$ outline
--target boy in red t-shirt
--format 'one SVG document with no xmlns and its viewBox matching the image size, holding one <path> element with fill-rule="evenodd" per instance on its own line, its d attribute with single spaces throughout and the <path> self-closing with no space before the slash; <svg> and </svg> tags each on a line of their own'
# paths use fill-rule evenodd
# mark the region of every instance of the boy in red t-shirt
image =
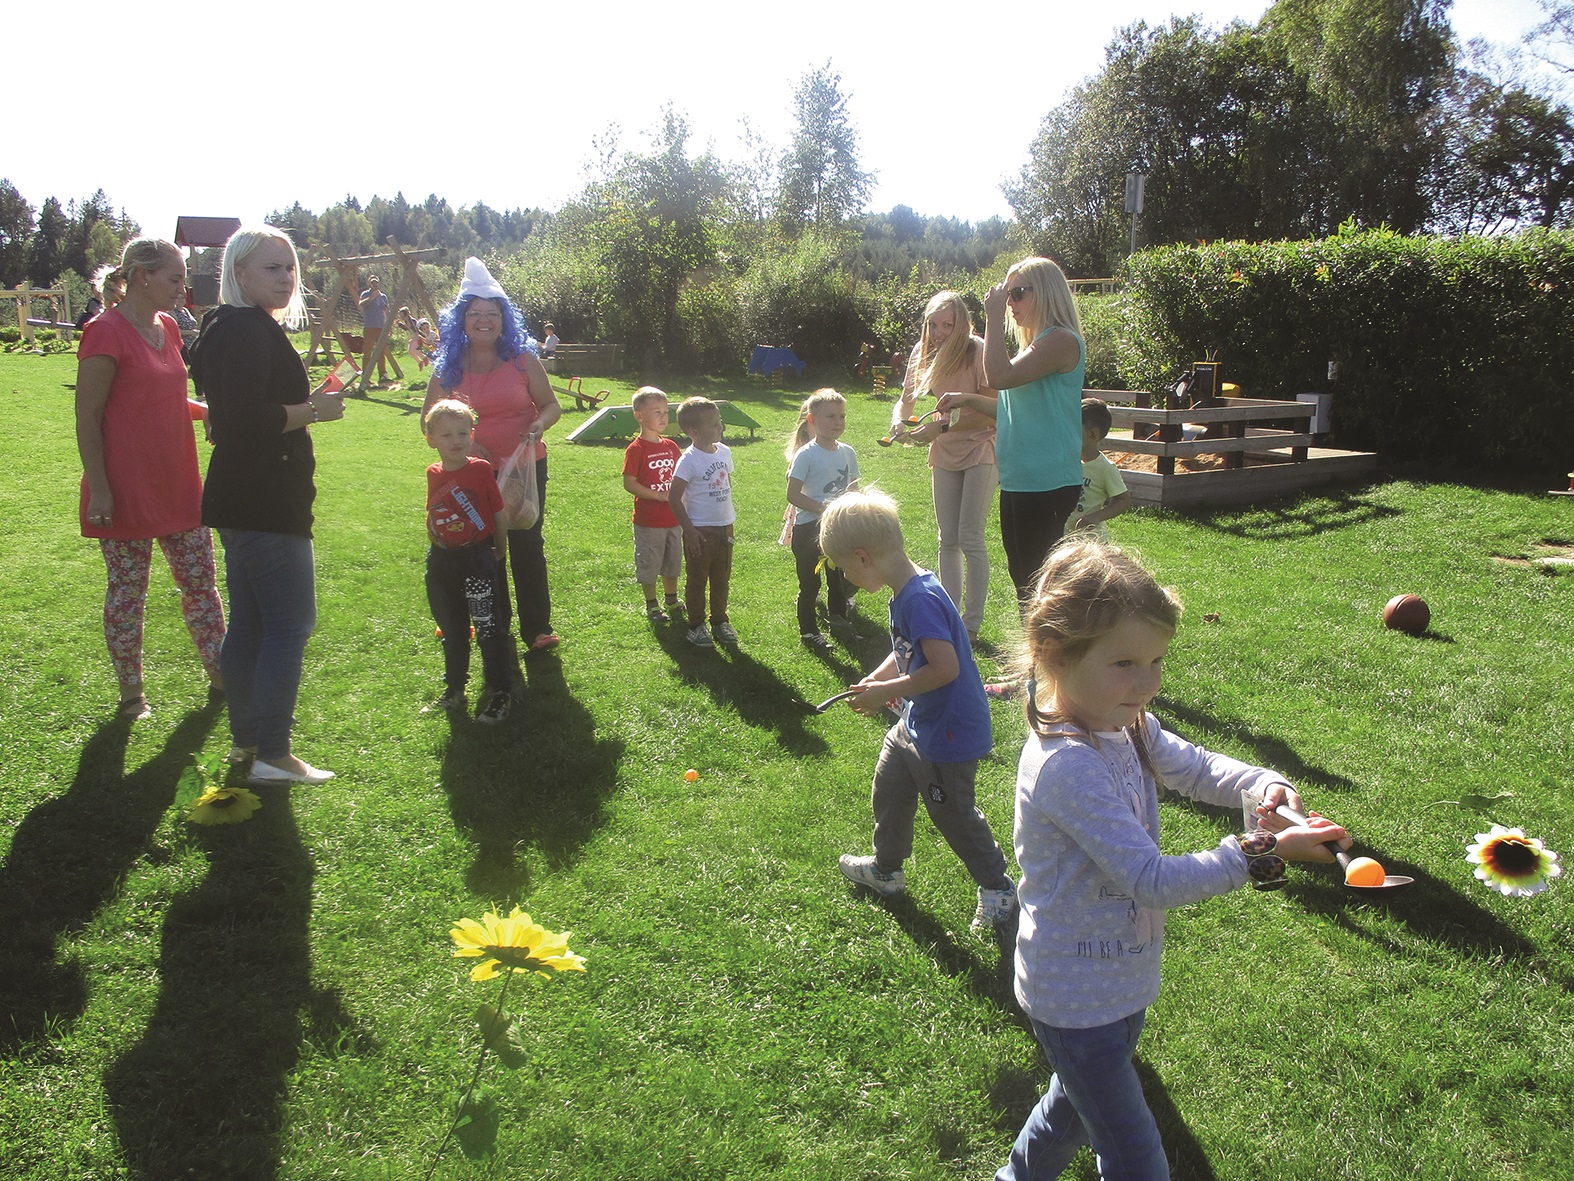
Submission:
<svg viewBox="0 0 1574 1181">
<path fill-rule="evenodd" d="M 470 659 L 469 634 L 472 626 L 482 657 L 487 692 L 475 720 L 494 725 L 507 717 L 512 702 L 506 625 L 495 608 L 499 565 L 504 553 L 503 537 L 493 520 L 504 504 L 491 463 L 469 455 L 475 420 L 474 410 L 454 398 L 434 402 L 422 422 L 428 443 L 442 458 L 428 467 L 427 527 L 431 544 L 427 556 L 426 587 L 431 610 L 443 640 L 446 688 L 430 709 L 464 710 Z"/>
<path fill-rule="evenodd" d="M 630 404 L 641 431 L 626 450 L 623 468 L 624 487 L 634 496 L 633 525 L 636 578 L 644 593 L 648 618 L 655 623 L 666 623 L 673 617 L 684 619 L 684 610 L 677 598 L 677 583 L 682 565 L 682 531 L 668 503 L 668 491 L 681 450 L 676 442 L 663 436 L 669 417 L 668 396 L 656 387 L 646 386 L 637 391 Z M 657 602 L 656 586 L 658 576 L 664 585 L 665 606 Z"/>
</svg>

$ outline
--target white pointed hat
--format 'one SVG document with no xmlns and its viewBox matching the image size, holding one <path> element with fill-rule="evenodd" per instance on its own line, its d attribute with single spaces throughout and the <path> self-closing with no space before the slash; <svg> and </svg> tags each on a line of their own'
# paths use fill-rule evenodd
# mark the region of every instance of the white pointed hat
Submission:
<svg viewBox="0 0 1574 1181">
<path fill-rule="evenodd" d="M 502 300 L 507 298 L 505 292 L 492 276 L 483 262 L 476 257 L 468 257 L 465 261 L 463 278 L 460 285 L 458 296 L 461 300 L 468 296 Z"/>
</svg>

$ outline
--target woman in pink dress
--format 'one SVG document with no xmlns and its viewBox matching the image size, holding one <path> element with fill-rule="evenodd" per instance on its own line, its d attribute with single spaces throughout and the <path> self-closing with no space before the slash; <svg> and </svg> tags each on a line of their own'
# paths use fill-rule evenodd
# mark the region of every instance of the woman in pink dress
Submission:
<svg viewBox="0 0 1574 1181">
<path fill-rule="evenodd" d="M 80 342 L 76 397 L 77 438 L 84 469 L 80 497 L 81 534 L 99 540 L 108 572 L 103 621 L 106 641 L 119 684 L 118 716 L 132 721 L 148 715 L 142 668 L 143 621 L 153 542 L 161 547 L 181 594 L 183 615 L 211 684 L 221 690 L 218 655 L 224 635 L 224 612 L 217 589 L 211 534 L 201 523 L 201 484 L 192 422 L 204 414 L 201 405 L 190 400 L 178 326 L 168 313 L 185 295 L 186 268 L 181 250 L 167 241 L 139 237 L 126 246 L 119 269 L 124 283 L 124 298 L 85 325 Z"/>
<path fill-rule="evenodd" d="M 440 340 L 421 416 L 439 399 L 453 397 L 470 405 L 477 415 L 471 453 L 499 466 L 525 441 L 533 444 L 540 515 L 530 528 L 507 530 L 508 573 L 513 579 L 521 639 L 530 652 L 548 651 L 560 643 L 551 623 L 551 608 L 542 532 L 546 503 L 547 451 L 541 437 L 561 416 L 561 409 L 520 312 L 478 258 L 468 258 L 457 301 L 439 315 Z M 498 597 L 506 612 L 509 601 L 506 583 Z"/>
</svg>

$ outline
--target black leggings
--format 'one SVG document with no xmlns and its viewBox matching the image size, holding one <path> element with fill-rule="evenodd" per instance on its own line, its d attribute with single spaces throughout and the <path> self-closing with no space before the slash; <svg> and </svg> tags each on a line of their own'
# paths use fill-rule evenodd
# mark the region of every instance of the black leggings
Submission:
<svg viewBox="0 0 1574 1181">
<path fill-rule="evenodd" d="M 1067 519 L 1076 506 L 1082 489 L 1079 484 L 1041 492 L 1015 492 L 1002 490 L 999 497 L 1001 533 L 1010 576 L 1016 591 L 1020 611 L 1030 601 L 1039 571 L 1050 552 L 1062 538 Z"/>
<path fill-rule="evenodd" d="M 819 632 L 815 608 L 822 581 L 817 567 L 822 556 L 819 540 L 820 518 L 815 518 L 805 523 L 793 525 L 791 546 L 794 557 L 799 589 L 796 606 L 799 631 L 802 636 Z M 827 565 L 825 573 L 828 616 L 845 619 L 847 592 L 843 577 L 837 568 Z"/>
</svg>

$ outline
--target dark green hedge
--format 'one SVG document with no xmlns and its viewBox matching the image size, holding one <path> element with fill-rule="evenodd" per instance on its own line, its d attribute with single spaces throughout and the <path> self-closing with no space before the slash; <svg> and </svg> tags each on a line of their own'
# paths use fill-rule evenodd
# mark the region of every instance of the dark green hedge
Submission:
<svg viewBox="0 0 1574 1181">
<path fill-rule="evenodd" d="M 1385 231 L 1346 231 L 1326 240 L 1258 244 L 1232 243 L 1147 250 L 1129 259 L 1119 351 L 1121 372 L 1133 388 L 1152 389 L 1209 349 L 1218 349 L 1226 381 L 1237 382 L 1251 396 L 1292 398 L 1298 392 L 1332 392 L 1338 446 L 1470 467 L 1567 472 L 1574 457 L 1574 233 L 1537 231 L 1486 238 L 1407 237 Z M 1328 382 L 1328 361 L 1339 362 L 1338 380 Z"/>
</svg>

